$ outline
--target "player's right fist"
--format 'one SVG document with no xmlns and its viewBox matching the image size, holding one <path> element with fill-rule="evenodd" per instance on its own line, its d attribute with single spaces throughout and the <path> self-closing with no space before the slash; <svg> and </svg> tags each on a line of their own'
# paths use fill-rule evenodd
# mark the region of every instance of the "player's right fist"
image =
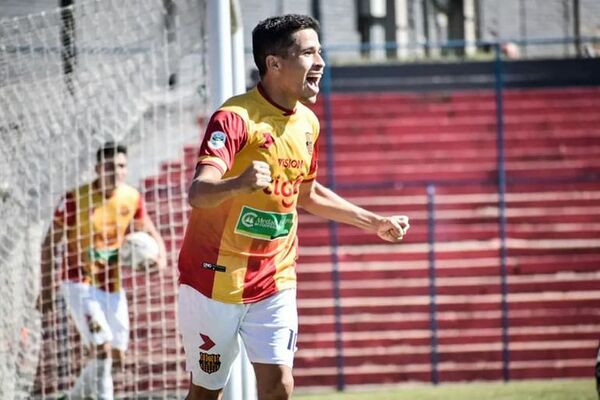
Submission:
<svg viewBox="0 0 600 400">
<path fill-rule="evenodd" d="M 251 192 L 268 187 L 272 181 L 271 174 L 270 166 L 266 162 L 260 161 L 252 161 L 252 163 L 239 177 L 240 183 L 242 187 L 247 188 Z"/>
</svg>

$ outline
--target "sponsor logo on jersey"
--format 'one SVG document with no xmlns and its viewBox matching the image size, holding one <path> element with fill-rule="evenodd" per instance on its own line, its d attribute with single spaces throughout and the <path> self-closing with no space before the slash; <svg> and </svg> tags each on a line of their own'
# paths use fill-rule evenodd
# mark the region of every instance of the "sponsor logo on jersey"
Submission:
<svg viewBox="0 0 600 400">
<path fill-rule="evenodd" d="M 299 177 L 294 180 L 291 180 L 277 176 L 273 181 L 271 186 L 263 189 L 263 192 L 268 195 L 282 196 L 281 202 L 284 207 L 289 208 L 293 207 L 294 201 L 298 194 L 300 186 L 303 180 L 303 173 Z"/>
<path fill-rule="evenodd" d="M 203 268 L 211 270 L 218 272 L 226 272 L 226 267 L 224 266 L 219 265 L 205 262 L 203 262 L 202 265 Z"/>
<path fill-rule="evenodd" d="M 224 132 L 220 131 L 213 131 L 208 142 L 208 147 L 209 147 L 214 150 L 218 150 L 225 147 L 226 139 L 226 135 Z"/>
<path fill-rule="evenodd" d="M 98 249 L 91 246 L 88 250 L 88 257 L 91 262 L 99 262 L 105 264 L 113 264 L 117 262 L 119 253 L 119 249 Z"/>
<path fill-rule="evenodd" d="M 221 363 L 220 358 L 220 354 L 212 354 L 201 352 L 199 352 L 199 365 L 202 370 L 203 371 L 209 374 L 216 372 L 220 369 Z"/>
<path fill-rule="evenodd" d="M 285 168 L 290 168 L 301 169 L 303 168 L 305 163 L 304 160 L 289 159 L 285 159 L 279 158 L 278 161 L 279 166 Z"/>
<path fill-rule="evenodd" d="M 247 206 L 243 206 L 235 229 L 235 233 L 254 238 L 266 240 L 273 240 L 278 238 L 287 236 L 290 232 L 294 224 L 294 213 L 281 213 L 258 210 Z"/>
</svg>

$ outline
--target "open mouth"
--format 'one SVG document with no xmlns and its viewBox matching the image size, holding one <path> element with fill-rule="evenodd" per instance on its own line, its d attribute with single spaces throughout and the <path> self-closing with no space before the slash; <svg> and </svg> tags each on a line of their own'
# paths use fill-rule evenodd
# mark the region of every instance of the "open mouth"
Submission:
<svg viewBox="0 0 600 400">
<path fill-rule="evenodd" d="M 312 91 L 317 92 L 319 91 L 319 83 L 321 79 L 321 76 L 307 76 L 306 81 L 308 86 Z"/>
</svg>

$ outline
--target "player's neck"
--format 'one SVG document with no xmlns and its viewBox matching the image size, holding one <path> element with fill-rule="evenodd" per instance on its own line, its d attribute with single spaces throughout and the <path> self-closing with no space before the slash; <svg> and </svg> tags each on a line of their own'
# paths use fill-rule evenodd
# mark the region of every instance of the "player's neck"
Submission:
<svg viewBox="0 0 600 400">
<path fill-rule="evenodd" d="M 264 97 L 273 104 L 279 108 L 285 111 L 289 111 L 293 112 L 297 104 L 298 100 L 296 97 L 290 97 L 290 95 L 283 91 L 280 86 L 273 81 L 268 79 L 263 79 L 259 84 L 259 88 Z"/>
<path fill-rule="evenodd" d="M 111 188 L 105 188 L 101 183 L 100 179 L 97 179 L 92 182 L 92 187 L 94 192 L 98 192 L 102 193 L 104 198 L 108 199 L 109 198 L 113 195 L 117 188 L 116 186 L 115 186 Z"/>
</svg>

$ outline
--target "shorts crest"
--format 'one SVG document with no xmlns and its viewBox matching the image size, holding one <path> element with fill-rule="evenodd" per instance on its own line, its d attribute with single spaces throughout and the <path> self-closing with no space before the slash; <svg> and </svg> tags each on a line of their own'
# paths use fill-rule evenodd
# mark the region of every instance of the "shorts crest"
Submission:
<svg viewBox="0 0 600 400">
<path fill-rule="evenodd" d="M 200 352 L 199 365 L 202 370 L 203 371 L 209 374 L 216 372 L 220 369 L 221 363 L 220 358 L 220 354 L 211 354 Z"/>
</svg>

